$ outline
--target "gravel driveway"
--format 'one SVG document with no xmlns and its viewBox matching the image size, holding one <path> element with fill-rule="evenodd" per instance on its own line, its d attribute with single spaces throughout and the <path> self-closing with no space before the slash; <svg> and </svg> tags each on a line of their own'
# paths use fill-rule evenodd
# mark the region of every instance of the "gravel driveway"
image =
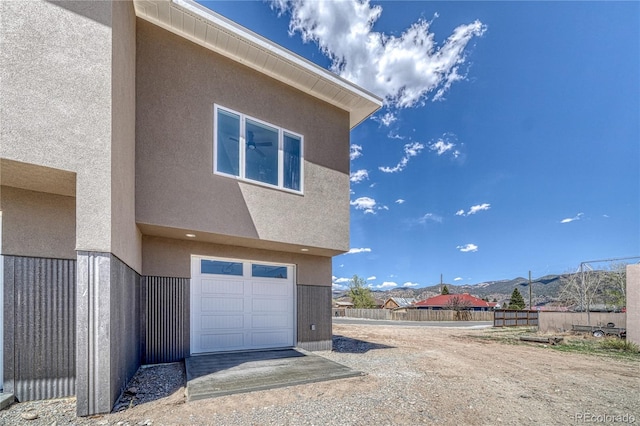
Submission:
<svg viewBox="0 0 640 426">
<path fill-rule="evenodd" d="M 366 372 L 367 376 L 222 397 L 191 403 L 184 403 L 184 372 L 182 362 L 141 369 L 116 409 L 123 410 L 106 416 L 76 419 L 74 399 L 17 404 L 0 413 L 1 424 L 58 425 L 75 424 L 132 425 L 410 425 L 435 423 L 456 425 L 533 424 L 570 424 L 583 419 L 628 419 L 640 423 L 640 363 L 580 354 L 560 352 L 541 345 L 510 345 L 482 338 L 493 330 L 334 324 L 334 351 L 319 354 L 355 369 Z M 20 417 L 27 412 L 38 414 L 38 420 L 25 421 Z"/>
</svg>

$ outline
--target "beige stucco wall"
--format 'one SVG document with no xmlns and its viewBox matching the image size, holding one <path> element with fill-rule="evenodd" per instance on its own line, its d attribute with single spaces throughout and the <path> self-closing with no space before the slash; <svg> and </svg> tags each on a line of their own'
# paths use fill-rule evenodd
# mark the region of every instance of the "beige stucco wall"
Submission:
<svg viewBox="0 0 640 426">
<path fill-rule="evenodd" d="M 180 240 L 148 236 L 143 236 L 143 275 L 187 278 L 191 276 L 190 265 L 191 255 L 197 255 L 226 258 L 290 264 L 296 265 L 296 281 L 298 285 L 331 286 L 332 263 L 330 257 L 317 256 L 240 247 Z"/>
<path fill-rule="evenodd" d="M 633 265 L 627 265 L 626 270 L 627 279 L 626 288 L 626 294 L 627 302 L 626 306 L 627 314 L 627 338 L 628 340 L 640 345 L 640 264 L 635 264 Z"/>
<path fill-rule="evenodd" d="M 111 166 L 111 252 L 140 273 L 142 264 L 141 233 L 135 224 L 135 119 L 136 97 L 135 93 L 136 57 L 136 19 L 133 5 L 128 1 L 113 1 L 112 44 L 113 57 L 111 82 L 112 88 L 112 131 Z"/>
<path fill-rule="evenodd" d="M 140 225 L 185 229 L 194 231 L 334 250 L 334 254 L 349 249 L 349 118 L 348 113 L 318 100 L 142 20 L 137 21 L 137 65 L 136 218 Z M 219 176 L 213 175 L 213 115 L 214 103 L 224 106 L 304 135 L 304 195 L 297 195 Z"/>
<path fill-rule="evenodd" d="M 2 237 L 1 246 L 3 255 L 27 256 L 70 259 L 76 259 L 75 244 L 75 198 L 72 197 L 2 186 L 0 190 L 0 207 L 2 211 Z"/>
<path fill-rule="evenodd" d="M 135 57 L 133 6 L 130 2 L 71 2 L 21 1 L 0 2 L 2 21 L 0 28 L 0 71 L 2 78 L 0 89 L 0 114 L 2 121 L 0 128 L 0 158 L 76 173 L 76 250 L 112 252 L 133 268 L 141 269 L 140 236 L 135 231 L 133 193 L 134 113 L 133 83 L 135 76 L 132 64 L 123 65 Z M 125 15 L 132 16 L 112 29 L 112 18 L 119 20 Z"/>
</svg>

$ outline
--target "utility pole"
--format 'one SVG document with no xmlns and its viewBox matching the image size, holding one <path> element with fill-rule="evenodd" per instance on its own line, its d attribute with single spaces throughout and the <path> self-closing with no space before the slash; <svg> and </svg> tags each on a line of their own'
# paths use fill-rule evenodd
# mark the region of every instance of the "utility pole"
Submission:
<svg viewBox="0 0 640 426">
<path fill-rule="evenodd" d="M 531 271 L 529 271 L 529 310 L 532 310 L 532 286 Z"/>
</svg>

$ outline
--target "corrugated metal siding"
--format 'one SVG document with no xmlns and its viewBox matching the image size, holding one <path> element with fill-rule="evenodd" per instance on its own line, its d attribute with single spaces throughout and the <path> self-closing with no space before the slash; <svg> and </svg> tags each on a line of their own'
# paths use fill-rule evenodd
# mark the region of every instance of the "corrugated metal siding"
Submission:
<svg viewBox="0 0 640 426">
<path fill-rule="evenodd" d="M 331 307 L 331 286 L 315 286 L 299 285 L 296 287 L 297 293 L 297 342 L 298 346 L 312 350 L 319 350 L 312 348 L 316 347 L 322 350 L 331 350 L 332 330 Z M 316 327 L 312 331 L 312 325 Z M 316 345 L 312 344 L 317 341 Z"/>
<path fill-rule="evenodd" d="M 4 314 L 5 330 L 4 354 L 5 358 L 5 391 L 13 393 L 19 401 L 23 401 L 56 398 L 75 395 L 75 380 L 76 366 L 75 341 L 76 301 L 75 297 L 76 267 L 76 260 L 4 256 L 4 270 L 5 310 Z"/>
<path fill-rule="evenodd" d="M 111 300 L 109 325 L 111 332 L 111 369 L 112 405 L 141 365 L 142 355 L 140 309 L 141 302 L 140 295 L 140 284 L 141 278 L 139 274 L 115 256 L 111 255 L 110 281 L 111 289 Z"/>
<path fill-rule="evenodd" d="M 142 279 L 142 296 L 143 306 L 142 319 L 143 323 L 144 363 L 148 364 L 179 361 L 190 355 L 190 336 L 189 332 L 190 310 L 190 278 L 153 277 L 145 275 Z"/>
</svg>

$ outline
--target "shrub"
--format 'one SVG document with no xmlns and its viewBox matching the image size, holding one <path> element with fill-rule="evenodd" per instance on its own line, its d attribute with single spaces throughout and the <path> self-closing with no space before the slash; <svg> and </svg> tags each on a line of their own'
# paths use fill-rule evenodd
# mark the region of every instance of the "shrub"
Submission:
<svg viewBox="0 0 640 426">
<path fill-rule="evenodd" d="M 633 342 L 615 337 L 607 337 L 600 342 L 601 348 L 611 350 L 618 350 L 622 352 L 636 353 L 640 353 L 640 346 L 639 346 Z"/>
</svg>

